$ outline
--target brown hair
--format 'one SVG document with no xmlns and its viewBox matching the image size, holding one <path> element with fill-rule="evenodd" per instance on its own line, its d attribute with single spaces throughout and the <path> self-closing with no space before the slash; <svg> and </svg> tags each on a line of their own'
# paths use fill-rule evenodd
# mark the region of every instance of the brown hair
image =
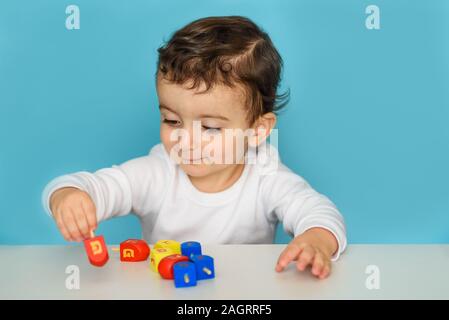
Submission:
<svg viewBox="0 0 449 320">
<path fill-rule="evenodd" d="M 223 17 L 209 17 L 196 20 L 175 32 L 167 43 L 158 49 L 159 56 L 156 75 L 160 72 L 166 80 L 182 85 L 189 80 L 193 81 L 190 89 L 198 88 L 201 83 L 205 83 L 207 91 L 216 84 L 223 84 L 233 88 L 236 83 L 243 85 L 247 97 L 245 102 L 249 109 L 248 116 L 248 121 L 252 124 L 262 115 L 269 112 L 277 112 L 289 102 L 289 91 L 277 96 L 277 90 L 280 80 L 283 61 L 268 35 L 249 19 L 241 16 L 225 16 Z"/>
</svg>

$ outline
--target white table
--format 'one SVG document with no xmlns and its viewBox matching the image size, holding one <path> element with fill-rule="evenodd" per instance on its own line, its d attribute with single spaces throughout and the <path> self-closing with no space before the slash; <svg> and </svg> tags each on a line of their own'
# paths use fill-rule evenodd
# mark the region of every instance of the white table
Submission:
<svg viewBox="0 0 449 320">
<path fill-rule="evenodd" d="M 278 257 L 285 245 L 231 245 L 203 246 L 203 253 L 213 256 L 215 260 L 216 279 L 199 281 L 197 287 L 175 288 L 172 281 L 161 279 L 159 275 L 151 271 L 147 262 L 133 263 L 122 263 L 119 259 L 119 253 L 110 251 L 110 260 L 103 268 L 94 267 L 89 264 L 82 245 L 70 246 L 0 246 L 0 299 L 214 299 L 373 299 L 449 299 L 449 245 L 349 245 L 347 249 L 338 262 L 334 263 L 331 276 L 324 280 L 319 280 L 312 276 L 309 270 L 304 273 L 297 271 L 292 263 L 282 274 L 273 271 Z M 70 290 L 66 288 L 66 279 L 71 275 L 65 273 L 68 265 L 79 266 L 80 288 Z M 375 265 L 379 271 L 379 289 L 368 289 L 366 285 L 367 278 L 371 276 L 365 272 L 368 265 Z"/>
</svg>

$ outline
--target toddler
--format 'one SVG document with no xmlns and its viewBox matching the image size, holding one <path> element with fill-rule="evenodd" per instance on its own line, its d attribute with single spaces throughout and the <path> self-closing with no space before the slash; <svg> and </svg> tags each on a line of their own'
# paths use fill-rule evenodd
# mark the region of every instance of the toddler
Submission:
<svg viewBox="0 0 449 320">
<path fill-rule="evenodd" d="M 100 221 L 133 213 L 140 219 L 144 239 L 151 244 L 163 238 L 181 241 L 193 240 L 213 244 L 250 244 L 273 243 L 277 221 L 281 222 L 285 231 L 293 237 L 279 257 L 274 269 L 279 272 L 294 260 L 299 271 L 310 269 L 313 275 L 322 280 L 330 274 L 331 262 L 336 260 L 346 247 L 346 232 L 343 218 L 334 204 L 325 196 L 314 190 L 304 179 L 287 168 L 281 161 L 273 142 L 277 111 L 287 103 L 289 94 L 277 94 L 283 61 L 268 35 L 249 19 L 237 16 L 204 18 L 194 21 L 173 34 L 170 40 L 158 49 L 157 71 L 155 75 L 160 116 L 160 143 L 152 147 L 149 154 L 92 173 L 83 171 L 57 177 L 48 184 L 43 193 L 43 203 L 47 211 L 54 219 L 66 241 L 81 241 L 89 237 Z"/>
</svg>

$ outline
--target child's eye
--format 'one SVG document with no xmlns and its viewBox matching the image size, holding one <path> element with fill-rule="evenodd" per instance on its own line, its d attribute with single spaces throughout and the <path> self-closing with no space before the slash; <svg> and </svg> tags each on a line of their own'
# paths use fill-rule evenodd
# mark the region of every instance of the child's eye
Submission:
<svg viewBox="0 0 449 320">
<path fill-rule="evenodd" d="M 202 126 L 204 130 L 208 132 L 209 133 L 219 133 L 221 129 L 222 128 L 216 128 L 212 127 Z"/>
<path fill-rule="evenodd" d="M 163 122 L 166 123 L 171 126 L 178 126 L 180 125 L 180 121 L 176 120 L 173 120 L 163 119 Z"/>
</svg>

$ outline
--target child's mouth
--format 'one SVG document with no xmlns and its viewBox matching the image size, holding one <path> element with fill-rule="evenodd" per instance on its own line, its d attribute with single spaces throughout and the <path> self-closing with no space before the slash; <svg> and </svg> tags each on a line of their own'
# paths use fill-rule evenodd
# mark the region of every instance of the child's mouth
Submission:
<svg viewBox="0 0 449 320">
<path fill-rule="evenodd" d="M 186 162 L 197 162 L 202 160 L 204 158 L 192 159 L 188 159 L 184 158 L 183 161 Z"/>
</svg>

